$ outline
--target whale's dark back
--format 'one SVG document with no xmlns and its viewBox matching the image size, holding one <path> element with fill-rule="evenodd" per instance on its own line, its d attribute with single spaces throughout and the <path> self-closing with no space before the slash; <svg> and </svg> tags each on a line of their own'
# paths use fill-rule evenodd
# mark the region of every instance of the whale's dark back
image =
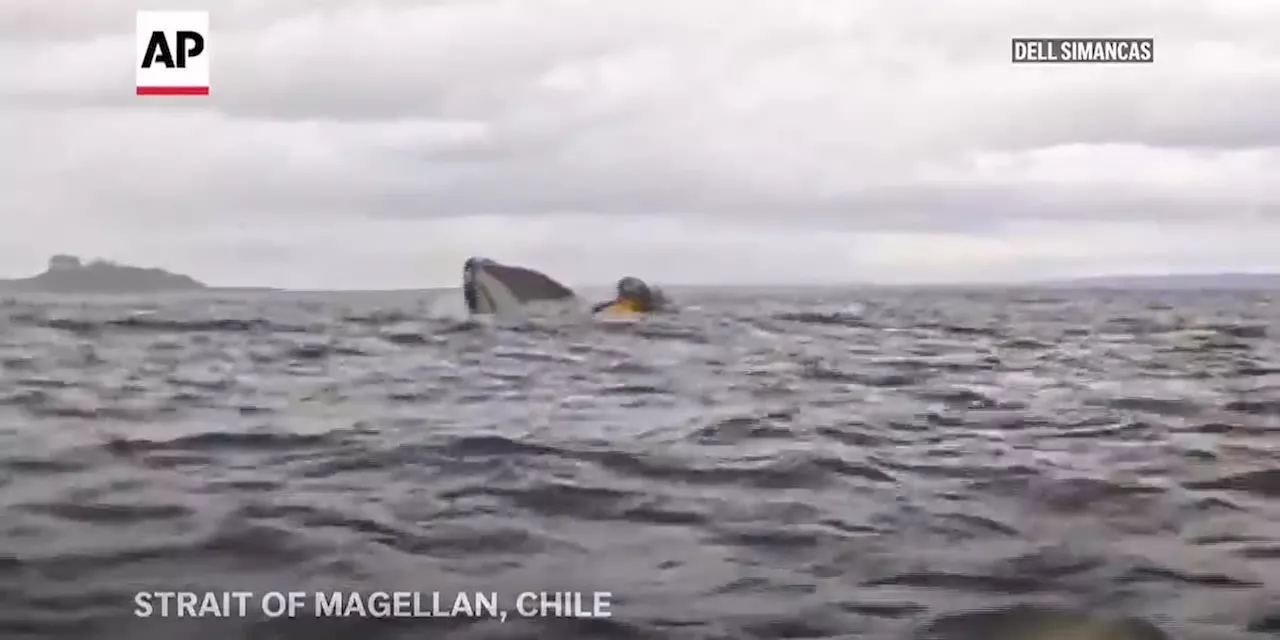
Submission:
<svg viewBox="0 0 1280 640">
<path fill-rule="evenodd" d="M 502 282 L 519 301 L 526 302 L 541 300 L 559 300 L 573 297 L 575 293 L 569 288 L 541 272 L 532 269 L 495 263 L 484 265 L 485 270 L 492 276 Z"/>
</svg>

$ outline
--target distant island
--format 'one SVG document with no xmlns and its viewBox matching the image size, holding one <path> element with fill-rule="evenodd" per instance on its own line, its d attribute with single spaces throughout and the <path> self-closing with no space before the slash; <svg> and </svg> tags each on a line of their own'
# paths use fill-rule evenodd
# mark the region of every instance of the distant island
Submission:
<svg viewBox="0 0 1280 640">
<path fill-rule="evenodd" d="M 14 279 L 0 279 L 0 291 L 7 292 L 64 293 L 147 293 L 206 290 L 210 287 L 188 276 L 173 273 L 157 268 L 144 268 L 120 264 L 104 260 L 83 261 L 78 257 L 70 255 L 56 255 L 51 258 L 45 271 L 33 277 Z"/>
</svg>

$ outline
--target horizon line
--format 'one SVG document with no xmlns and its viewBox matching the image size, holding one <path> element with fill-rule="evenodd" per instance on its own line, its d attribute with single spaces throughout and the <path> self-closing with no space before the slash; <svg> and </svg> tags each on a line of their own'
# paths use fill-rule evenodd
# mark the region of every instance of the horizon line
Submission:
<svg viewBox="0 0 1280 640">
<path fill-rule="evenodd" d="M 1018 280 L 913 281 L 896 282 L 867 280 L 863 281 L 823 282 L 768 281 L 744 283 L 706 282 L 665 283 L 658 281 L 653 284 L 666 288 L 722 288 L 731 289 L 764 288 L 832 289 L 837 288 L 903 288 L 916 287 L 929 288 L 1055 286 L 1068 285 L 1092 285 L 1107 286 L 1104 281 L 1225 278 L 1229 279 L 1280 278 L 1280 271 L 1237 271 L 1207 272 L 1146 273 L 1125 273 Z M 367 288 L 279 287 L 267 286 L 211 285 L 207 289 L 231 290 L 235 289 L 301 293 L 344 292 L 390 293 L 399 292 L 434 292 L 460 289 L 460 285 L 408 287 Z M 607 289 L 616 285 L 612 282 L 602 283 L 566 283 L 571 289 Z"/>
</svg>

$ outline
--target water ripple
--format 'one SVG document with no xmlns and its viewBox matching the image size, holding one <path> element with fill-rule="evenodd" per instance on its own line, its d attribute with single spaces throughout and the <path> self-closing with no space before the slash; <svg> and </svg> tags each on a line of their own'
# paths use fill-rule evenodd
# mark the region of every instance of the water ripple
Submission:
<svg viewBox="0 0 1280 640">
<path fill-rule="evenodd" d="M 1272 637 L 1280 628 L 1280 473 L 1275 467 L 1280 394 L 1276 304 L 1253 294 L 875 290 L 777 293 L 687 292 L 705 298 L 683 315 L 630 326 L 552 325 L 498 326 L 434 317 L 431 295 L 291 295 L 157 299 L 13 300 L 0 309 L 0 537 L 0 632 L 7 638 L 423 638 L 904 638 L 1015 640 L 1070 637 L 1147 639 Z M 605 619 L 264 619 L 139 619 L 132 615 L 135 590 L 315 590 L 432 591 L 606 590 L 615 593 L 614 617 Z"/>
</svg>

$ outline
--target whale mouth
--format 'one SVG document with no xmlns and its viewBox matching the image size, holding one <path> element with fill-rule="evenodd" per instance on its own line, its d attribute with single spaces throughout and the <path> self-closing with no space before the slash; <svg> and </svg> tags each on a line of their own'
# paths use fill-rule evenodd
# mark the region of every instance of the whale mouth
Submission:
<svg viewBox="0 0 1280 640">
<path fill-rule="evenodd" d="M 515 311 L 527 303 L 544 300 L 561 300 L 575 297 L 572 290 L 542 273 L 528 268 L 501 264 L 487 258 L 473 257 L 464 263 L 463 284 L 463 293 L 468 310 L 474 314 L 494 314 Z"/>
<path fill-rule="evenodd" d="M 467 260 L 464 265 L 463 280 L 463 292 L 466 305 L 468 310 L 473 313 L 479 313 L 481 306 L 480 292 L 477 283 L 477 272 L 488 260 L 484 258 L 473 258 Z M 485 300 L 486 305 L 492 304 L 490 300 Z"/>
</svg>

